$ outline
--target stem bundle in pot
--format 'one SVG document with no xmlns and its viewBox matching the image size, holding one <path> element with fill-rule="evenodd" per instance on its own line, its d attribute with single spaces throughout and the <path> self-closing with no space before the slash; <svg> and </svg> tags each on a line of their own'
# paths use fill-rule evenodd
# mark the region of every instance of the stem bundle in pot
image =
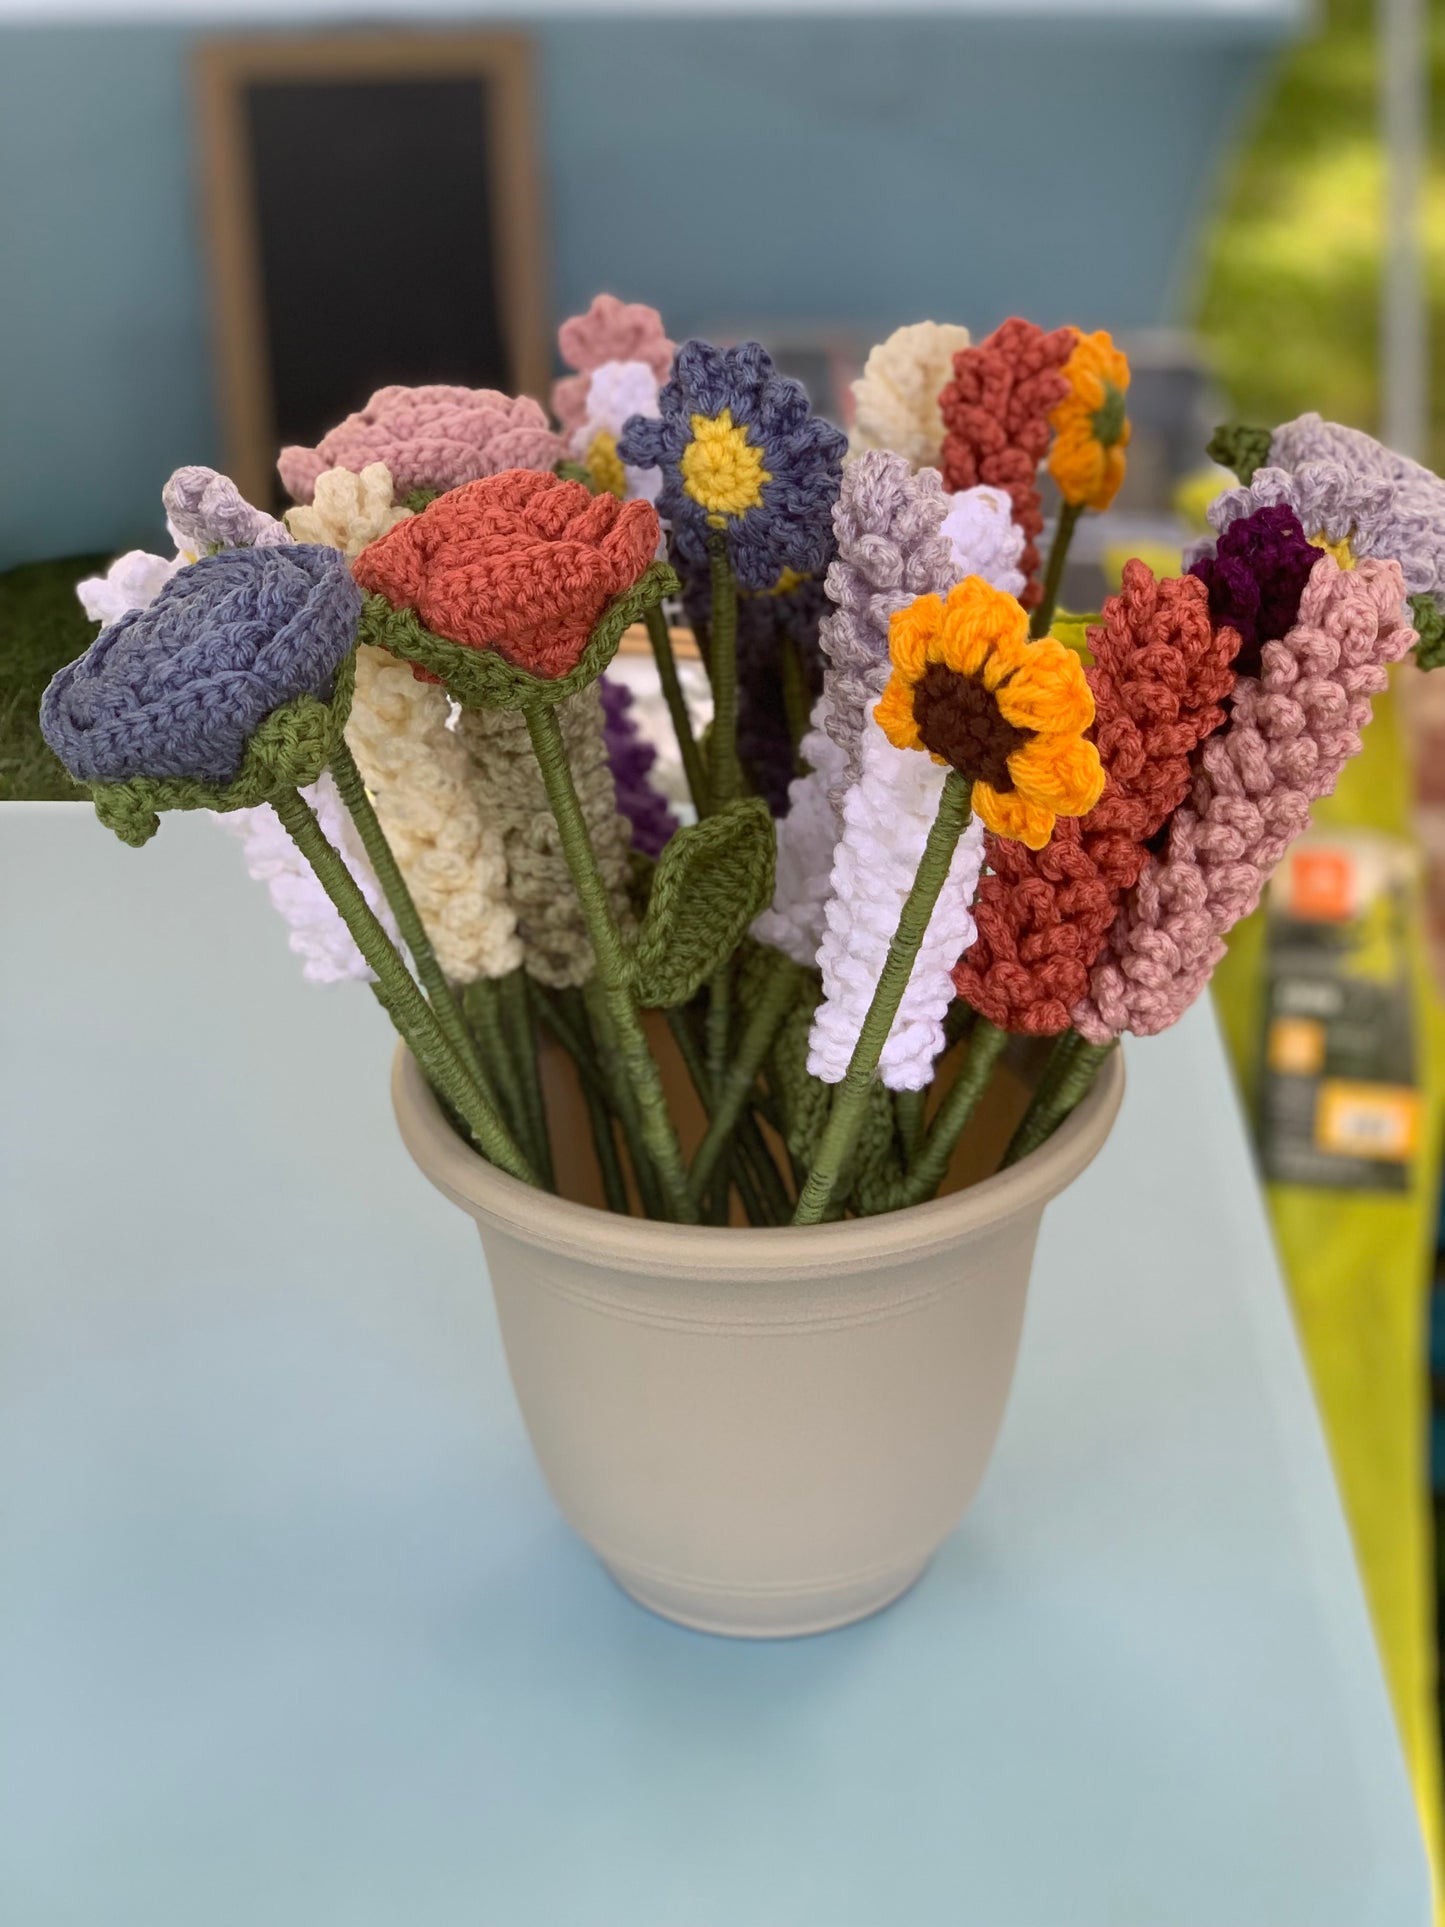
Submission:
<svg viewBox="0 0 1445 1927">
<path fill-rule="evenodd" d="M 1318 417 L 1217 439 L 1241 475 L 1209 511 L 1216 538 L 1184 573 L 1161 579 L 1136 560 L 1098 615 L 1052 635 L 1072 530 L 1111 502 L 1125 470 L 1127 363 L 1107 336 L 1009 321 L 976 346 L 961 328 L 916 324 L 875 349 L 859 382 L 852 449 L 758 345 L 672 347 L 655 312 L 601 297 L 559 337 L 574 370 L 552 396 L 559 430 L 538 401 L 454 388 L 384 389 L 313 449 L 286 449 L 279 465 L 298 505 L 277 523 L 208 469 L 179 470 L 164 493 L 178 554 L 126 557 L 80 593 L 108 626 L 44 696 L 45 735 L 120 837 L 142 844 L 167 808 L 205 808 L 233 818 L 314 979 L 367 978 L 460 1134 L 518 1183 L 554 1188 L 561 1159 L 542 1061 L 559 1050 L 574 1066 L 607 1204 L 681 1223 L 807 1224 L 923 1203 L 939 1189 L 1014 1035 L 1049 1039 L 1024 1116 L 994 1162 L 1030 1156 L 1071 1112 L 1122 1034 L 1160 1031 L 1201 994 L 1224 943 L 1358 743 L 1387 669 L 1418 641 L 1427 667 L 1445 647 L 1445 487 L 1424 469 Z M 689 808 L 682 824 L 651 786 L 653 755 L 606 670 L 631 627 L 649 637 Z M 678 604 L 689 613 L 713 693 L 711 726 L 696 734 L 673 642 Z M 660 1039 L 683 1062 L 704 1122 L 686 1150 L 658 1054 Z M 1061 501 L 1047 545 L 1040 478 L 1046 466 Z"/>
</svg>

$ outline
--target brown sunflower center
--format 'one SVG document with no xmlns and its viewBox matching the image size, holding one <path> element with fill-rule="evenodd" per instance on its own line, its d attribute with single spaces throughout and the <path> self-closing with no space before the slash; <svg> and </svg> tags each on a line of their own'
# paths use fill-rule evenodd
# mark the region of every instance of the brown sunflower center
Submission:
<svg viewBox="0 0 1445 1927">
<path fill-rule="evenodd" d="M 1001 793 L 1014 789 L 1007 758 L 1025 745 L 1033 733 L 1008 722 L 1000 712 L 996 699 L 978 680 L 938 662 L 929 663 L 914 688 L 913 711 L 921 739 L 929 751 L 942 758 L 971 781 L 983 781 Z"/>
</svg>

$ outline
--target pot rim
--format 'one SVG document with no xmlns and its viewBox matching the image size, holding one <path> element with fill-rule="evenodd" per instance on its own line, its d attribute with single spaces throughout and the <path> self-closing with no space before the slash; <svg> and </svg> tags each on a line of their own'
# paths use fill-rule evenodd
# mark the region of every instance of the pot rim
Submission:
<svg viewBox="0 0 1445 1927">
<path fill-rule="evenodd" d="M 625 1274 L 736 1280 L 740 1272 L 760 1286 L 853 1274 L 957 1244 L 1026 1214 L 1037 1213 L 1079 1176 L 1103 1146 L 1118 1112 L 1126 1083 L 1122 1050 L 1111 1052 L 1085 1099 L 1041 1147 L 1010 1167 L 956 1193 L 878 1216 L 800 1227 L 686 1226 L 623 1216 L 536 1190 L 492 1166 L 455 1134 L 406 1046 L 397 1045 L 390 1088 L 400 1135 L 415 1163 L 437 1189 L 479 1222 L 509 1233 L 523 1243 Z"/>
</svg>

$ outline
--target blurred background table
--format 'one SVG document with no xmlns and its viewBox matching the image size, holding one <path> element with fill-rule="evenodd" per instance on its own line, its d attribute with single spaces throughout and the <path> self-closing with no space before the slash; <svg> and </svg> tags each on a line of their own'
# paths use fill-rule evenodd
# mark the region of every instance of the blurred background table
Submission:
<svg viewBox="0 0 1445 1927">
<path fill-rule="evenodd" d="M 123 850 L 81 805 L 0 808 L 3 1313 L 0 1481 L 7 1551 L 0 1620 L 0 1917 L 15 1927 L 443 1927 L 477 1919 L 513 1927 L 942 1927 L 1423 1927 L 1430 1915 L 1425 1860 L 1351 1553 L 1209 1009 L 1130 1055 L 1130 1095 L 1106 1153 L 1045 1221 L 1014 1401 L 976 1509 L 914 1593 L 875 1621 L 804 1643 L 732 1645 L 656 1621 L 619 1594 L 552 1511 L 513 1406 L 474 1235 L 405 1160 L 388 1114 L 386 1027 L 365 992 L 309 989 L 237 847 L 202 818 L 170 818 L 147 852 Z"/>
</svg>

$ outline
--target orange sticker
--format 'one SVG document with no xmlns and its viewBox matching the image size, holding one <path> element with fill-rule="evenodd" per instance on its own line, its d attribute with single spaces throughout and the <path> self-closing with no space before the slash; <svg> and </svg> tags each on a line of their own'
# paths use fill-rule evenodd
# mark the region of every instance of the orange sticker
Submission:
<svg viewBox="0 0 1445 1927">
<path fill-rule="evenodd" d="M 1354 865 L 1349 854 L 1339 848 L 1319 847 L 1300 847 L 1292 853 L 1289 870 L 1288 914 L 1299 921 L 1338 922 L 1347 920 L 1354 912 Z"/>
<path fill-rule="evenodd" d="M 1367 1083 L 1350 1080 L 1328 1080 L 1320 1085 L 1315 1116 L 1315 1143 L 1319 1150 L 1345 1156 L 1405 1163 L 1413 1156 L 1419 1140 L 1421 1106 L 1419 1092 L 1409 1086 Z"/>
<path fill-rule="evenodd" d="M 1293 1017 L 1279 1017 L 1271 1024 L 1268 1039 L 1268 1062 L 1270 1070 L 1284 1075 L 1315 1076 L 1323 1069 L 1326 1047 L 1326 1027 L 1317 1020 Z"/>
</svg>

